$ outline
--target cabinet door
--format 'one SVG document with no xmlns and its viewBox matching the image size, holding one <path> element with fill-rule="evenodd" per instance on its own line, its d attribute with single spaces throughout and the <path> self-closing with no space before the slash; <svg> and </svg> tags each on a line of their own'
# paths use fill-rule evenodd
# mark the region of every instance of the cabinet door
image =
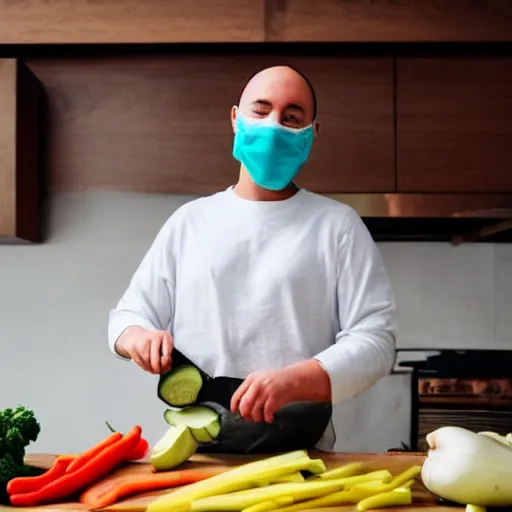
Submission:
<svg viewBox="0 0 512 512">
<path fill-rule="evenodd" d="M 399 192 L 512 192 L 512 184 L 512 58 L 406 58 L 397 60 L 397 184 Z"/>
<path fill-rule="evenodd" d="M 247 78 L 262 68 L 284 62 L 294 65 L 308 76 L 317 91 L 320 131 L 310 159 L 299 175 L 297 182 L 313 191 L 336 192 L 389 191 L 394 187 L 393 110 L 393 63 L 391 58 L 359 59 L 339 57 L 293 57 L 281 55 L 203 55 L 198 54 L 76 60 L 36 60 L 30 65 L 49 91 L 52 125 L 50 152 L 52 184 L 55 189 L 66 190 L 97 188 L 166 193 L 209 194 L 227 187 L 238 180 L 239 164 L 232 157 L 233 134 L 230 119 L 230 109 L 238 100 Z"/>
<path fill-rule="evenodd" d="M 0 5 L 0 44 L 104 44 L 187 43 L 258 42 L 264 40 L 264 6 L 262 0 L 99 0 L 90 1 L 56 0 L 37 0 L 7 1 L 1 0 Z"/>
<path fill-rule="evenodd" d="M 323 0 L 319 1 L 303 0 L 265 0 L 265 29 L 266 40 L 289 42 L 414 42 L 430 42 L 451 41 L 458 42 L 491 41 L 510 41 L 512 36 L 512 2 L 505 0 L 488 0 L 484 1 L 466 0 L 410 0 L 406 1 L 376 0 Z"/>
<path fill-rule="evenodd" d="M 395 189 L 394 135 L 393 130 L 393 60 L 388 58 L 311 57 L 286 60 L 306 74 L 317 91 L 319 132 L 313 147 L 310 160 L 301 172 L 298 182 L 311 190 L 323 193 L 389 192 Z"/>
<path fill-rule="evenodd" d="M 0 243 L 21 243 L 32 242 L 37 243 L 42 241 L 41 196 L 42 172 L 39 142 L 42 99 L 42 88 L 33 75 L 21 61 L 14 59 L 0 59 Z"/>
</svg>

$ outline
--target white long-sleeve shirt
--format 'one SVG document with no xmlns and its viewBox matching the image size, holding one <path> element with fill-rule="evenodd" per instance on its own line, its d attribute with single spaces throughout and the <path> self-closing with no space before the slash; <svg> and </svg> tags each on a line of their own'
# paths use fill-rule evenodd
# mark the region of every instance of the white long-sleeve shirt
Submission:
<svg viewBox="0 0 512 512">
<path fill-rule="evenodd" d="M 126 328 L 136 325 L 149 329 L 169 330 L 176 347 L 210 375 L 244 378 L 248 373 L 260 369 L 278 368 L 315 357 L 328 373 L 331 383 L 333 405 L 357 396 L 391 371 L 395 358 L 396 311 L 394 297 L 380 254 L 362 220 L 351 207 L 303 189 L 289 199 L 277 201 L 252 201 L 239 197 L 230 186 L 224 191 L 186 203 L 172 214 L 159 232 L 115 309 L 110 312 L 108 331 L 109 345 L 116 356 L 115 342 Z M 335 438 L 331 425 L 318 447 L 332 450 Z"/>
</svg>

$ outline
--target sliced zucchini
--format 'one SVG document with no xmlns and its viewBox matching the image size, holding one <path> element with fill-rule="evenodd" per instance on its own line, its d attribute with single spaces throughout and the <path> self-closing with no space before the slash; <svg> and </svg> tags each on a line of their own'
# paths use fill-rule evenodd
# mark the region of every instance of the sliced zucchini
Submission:
<svg viewBox="0 0 512 512">
<path fill-rule="evenodd" d="M 203 379 L 200 371 L 195 366 L 189 365 L 183 365 L 172 369 L 160 378 L 158 389 L 158 396 L 170 406 L 179 407 L 187 406 L 193 404 L 196 400 L 203 384 Z"/>
<path fill-rule="evenodd" d="M 184 425 L 180 426 L 173 426 L 169 428 L 165 434 L 153 447 L 150 454 L 150 462 L 157 471 L 164 471 L 172 469 L 188 460 L 197 451 L 198 444 L 188 427 Z"/>
<path fill-rule="evenodd" d="M 210 408 L 202 406 L 191 406 L 177 411 L 169 409 L 164 412 L 164 417 L 167 423 L 174 426 L 180 426 L 184 425 L 189 427 L 195 439 L 200 443 L 212 443 L 216 439 L 220 432 L 220 423 L 219 416 L 215 411 Z"/>
</svg>

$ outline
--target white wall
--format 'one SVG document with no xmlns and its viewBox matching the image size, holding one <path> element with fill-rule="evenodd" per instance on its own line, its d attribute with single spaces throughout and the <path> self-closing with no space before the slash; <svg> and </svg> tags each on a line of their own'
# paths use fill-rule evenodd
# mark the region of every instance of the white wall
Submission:
<svg viewBox="0 0 512 512">
<path fill-rule="evenodd" d="M 115 304 L 140 260 L 163 222 L 178 206 L 192 198 L 97 192 L 59 195 L 52 201 L 50 238 L 41 246 L 0 246 L 0 330 L 2 349 L 0 356 L 0 409 L 21 403 L 35 410 L 43 427 L 39 440 L 28 450 L 42 452 L 74 452 L 83 450 L 108 434 L 104 421 L 108 420 L 121 431 L 140 423 L 150 442 L 155 442 L 166 428 L 162 415 L 164 408 L 156 396 L 156 377 L 145 373 L 133 365 L 114 358 L 108 350 L 106 336 L 108 310 Z M 452 247 L 448 244 L 416 243 L 382 243 L 380 246 L 396 291 L 400 309 L 401 330 L 398 345 L 402 347 L 462 347 L 511 348 L 512 316 L 508 310 L 512 302 L 512 245 L 484 245 Z M 403 378 L 388 377 L 376 388 L 339 412 L 337 418 L 338 439 L 349 443 L 349 426 L 361 431 L 360 437 L 351 441 L 353 450 L 385 449 L 408 439 L 390 420 L 391 416 L 408 418 L 407 383 Z M 364 423 L 374 434 L 380 429 L 382 437 L 368 445 L 369 435 L 361 430 Z M 382 406 L 376 409 L 368 403 L 380 393 L 376 401 Z M 371 422 L 365 417 L 369 409 L 374 409 Z"/>
</svg>

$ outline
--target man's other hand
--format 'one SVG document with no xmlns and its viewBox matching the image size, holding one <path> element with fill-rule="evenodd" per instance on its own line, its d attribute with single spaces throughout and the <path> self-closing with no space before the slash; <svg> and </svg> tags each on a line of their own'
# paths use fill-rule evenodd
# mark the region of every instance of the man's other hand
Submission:
<svg viewBox="0 0 512 512">
<path fill-rule="evenodd" d="M 149 373 L 158 374 L 164 373 L 169 370 L 171 363 L 171 354 L 173 346 L 173 341 L 169 332 L 157 330 L 148 330 L 138 326 L 134 326 L 125 330 L 115 344 L 115 348 L 119 355 L 130 359 L 143 369 Z"/>
<path fill-rule="evenodd" d="M 319 362 L 313 359 L 274 370 L 262 370 L 250 373 L 233 395 L 231 402 L 231 412 L 240 414 L 246 420 L 271 423 L 276 412 L 282 407 L 294 401 L 327 401 L 331 399 L 330 378 Z"/>
</svg>

